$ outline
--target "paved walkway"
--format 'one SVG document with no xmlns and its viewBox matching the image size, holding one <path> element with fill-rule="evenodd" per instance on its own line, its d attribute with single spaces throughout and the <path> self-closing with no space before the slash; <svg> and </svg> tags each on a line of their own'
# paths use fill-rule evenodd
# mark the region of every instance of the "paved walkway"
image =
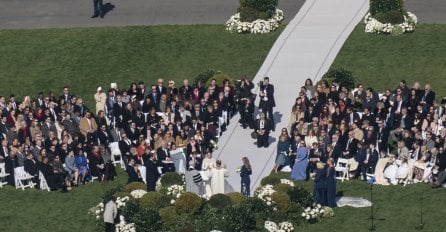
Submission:
<svg viewBox="0 0 446 232">
<path fill-rule="evenodd" d="M 106 14 L 104 19 L 97 18 L 91 20 L 92 10 L 92 0 L 0 0 L 0 28 L 47 28 L 70 27 L 124 26 L 129 25 L 192 24 L 222 24 L 227 21 L 229 17 L 235 13 L 239 4 L 239 0 L 103 0 L 105 6 L 109 9 L 113 9 Z M 290 16 L 284 20 L 287 22 L 296 14 L 306 0 L 279 0 L 279 8 L 284 10 L 285 15 Z"/>
<path fill-rule="evenodd" d="M 227 180 L 236 191 L 240 191 L 240 178 L 235 171 L 241 164 L 241 157 L 246 156 L 250 159 L 253 169 L 251 191 L 258 185 L 263 177 L 268 176 L 274 165 L 276 154 L 276 139 L 280 133 L 282 127 L 287 127 L 289 122 L 291 107 L 305 79 L 310 78 L 316 81 L 327 71 L 345 41 L 353 29 L 366 13 L 368 9 L 368 0 L 307 0 L 297 15 L 289 24 L 274 45 L 256 76 L 253 83 L 257 83 L 266 76 L 270 76 L 270 82 L 275 85 L 275 97 L 277 106 L 274 110 L 276 126 L 276 131 L 270 134 L 272 143 L 269 148 L 259 149 L 255 146 L 250 134 L 253 130 L 243 129 L 237 125 L 238 116 L 233 118 L 228 131 L 224 133 L 219 142 L 220 148 L 215 155 L 228 165 L 230 175 Z"/>
</svg>

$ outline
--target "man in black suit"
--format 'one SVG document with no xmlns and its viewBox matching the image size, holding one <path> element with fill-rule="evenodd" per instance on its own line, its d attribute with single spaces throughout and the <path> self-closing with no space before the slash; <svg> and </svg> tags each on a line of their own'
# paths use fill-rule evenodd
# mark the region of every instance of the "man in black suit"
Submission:
<svg viewBox="0 0 446 232">
<path fill-rule="evenodd" d="M 128 175 L 128 183 L 137 182 L 142 182 L 142 180 L 140 176 L 138 168 L 135 165 L 135 160 L 134 158 L 130 158 L 128 165 L 126 165 L 126 171 Z"/>
<path fill-rule="evenodd" d="M 137 92 L 137 97 L 138 101 L 143 101 L 145 98 L 149 93 L 146 88 L 144 82 L 139 82 Z"/>
<path fill-rule="evenodd" d="M 96 132 L 98 134 L 96 135 L 98 139 L 100 144 L 106 146 L 104 147 L 108 147 L 109 143 L 114 140 L 113 139 L 107 129 L 106 125 L 101 125 L 100 129 Z"/>
<path fill-rule="evenodd" d="M 395 125 L 394 130 L 390 131 L 390 135 L 393 141 L 395 141 L 395 142 L 399 140 L 399 138 L 404 130 L 411 130 L 413 125 L 413 118 L 408 114 L 407 109 L 406 107 L 403 107 L 400 114 L 395 116 L 395 121 L 394 125 Z"/>
<path fill-rule="evenodd" d="M 38 170 L 36 161 L 33 158 L 33 154 L 30 152 L 29 152 L 24 162 L 24 170 L 32 176 L 33 176 L 33 180 L 32 180 L 37 186 L 38 189 L 40 185 L 39 176 L 39 170 Z"/>
<path fill-rule="evenodd" d="M 388 145 L 389 131 L 387 127 L 385 127 L 384 122 L 383 120 L 377 120 L 376 122 L 378 126 L 378 128 L 376 132 L 376 140 L 379 152 L 380 151 L 387 151 L 388 147 Z"/>
<path fill-rule="evenodd" d="M 156 109 L 156 111 L 159 111 L 160 102 L 161 94 L 158 93 L 157 86 L 153 85 L 151 87 L 151 93 L 148 94 L 148 96 L 153 104 L 155 105 Z"/>
<path fill-rule="evenodd" d="M 265 116 L 265 113 L 261 112 L 263 113 L 260 113 L 260 118 L 256 120 L 255 127 L 255 131 L 257 134 L 257 146 L 258 148 L 263 147 L 267 148 L 269 145 L 269 140 L 268 142 L 269 137 L 270 123 L 268 123 L 268 121 Z"/>
<path fill-rule="evenodd" d="M 435 98 L 435 92 L 431 91 L 430 83 L 425 85 L 425 90 L 423 96 L 421 100 L 421 102 L 425 102 L 425 110 L 426 110 L 431 106 L 433 105 Z"/>
<path fill-rule="evenodd" d="M 130 150 L 134 145 L 132 141 L 128 138 L 126 133 L 122 133 L 121 135 L 121 139 L 118 143 L 119 148 L 122 155 L 123 159 L 126 164 L 128 163 L 128 158 L 130 155 Z"/>
<path fill-rule="evenodd" d="M 378 152 L 375 148 L 375 143 L 374 145 L 373 143 L 369 145 L 369 148 L 363 161 L 359 163 L 359 166 L 364 180 L 367 180 L 367 173 L 371 173 L 374 174 L 376 165 L 378 161 L 379 157 L 379 153 Z"/>
<path fill-rule="evenodd" d="M 332 155 L 335 160 L 335 163 L 337 163 L 338 158 L 341 157 L 342 153 L 342 145 L 340 141 L 339 142 L 339 138 L 338 134 L 334 134 L 332 137 L 332 141 L 331 145 L 333 150 Z"/>
<path fill-rule="evenodd" d="M 348 139 L 345 147 L 343 151 L 343 158 L 345 158 L 349 159 L 353 157 L 354 157 L 358 148 L 358 139 L 357 141 L 354 137 L 354 131 L 350 131 L 349 134 L 349 139 Z"/>
<path fill-rule="evenodd" d="M 269 77 L 265 77 L 261 83 L 260 84 L 260 89 L 259 93 L 260 101 L 259 106 L 265 114 L 265 117 L 269 120 L 271 128 L 274 131 L 275 126 L 273 116 L 273 108 L 276 106 L 274 96 L 274 87 L 273 85 L 269 83 Z"/>
<path fill-rule="evenodd" d="M 164 173 L 169 172 L 173 172 L 175 171 L 175 167 L 171 159 L 170 154 L 169 148 L 169 144 L 165 142 L 162 142 L 162 146 L 161 147 L 157 149 L 157 159 L 158 166 L 162 167 L 162 172 Z"/>
<path fill-rule="evenodd" d="M 103 9 L 103 0 L 93 0 L 94 14 L 90 17 L 93 18 L 97 18 L 99 15 L 101 19 L 102 17 L 103 19 L 104 14 Z"/>
<path fill-rule="evenodd" d="M 18 149 L 13 147 L 11 150 L 10 155 L 4 159 L 5 163 L 5 172 L 9 174 L 9 175 L 7 178 L 8 184 L 15 186 L 14 173 L 14 169 L 19 166 L 18 159 L 16 155 Z"/>
<path fill-rule="evenodd" d="M 121 128 L 123 128 L 123 120 L 125 104 L 126 103 L 122 102 L 122 97 L 121 95 L 117 95 L 116 98 L 116 103 L 114 103 L 113 108 L 113 114 L 115 121 L 115 126 Z"/>
<path fill-rule="evenodd" d="M 157 83 L 158 83 L 157 89 L 157 93 L 160 95 L 165 94 L 167 93 L 167 89 L 164 85 L 163 87 L 164 81 L 163 79 L 158 79 Z"/>
<path fill-rule="evenodd" d="M 155 162 L 155 158 L 153 153 L 149 153 L 147 162 L 145 162 L 146 171 L 147 191 L 155 191 L 156 185 L 156 183 L 160 176 L 157 166 Z"/>
</svg>

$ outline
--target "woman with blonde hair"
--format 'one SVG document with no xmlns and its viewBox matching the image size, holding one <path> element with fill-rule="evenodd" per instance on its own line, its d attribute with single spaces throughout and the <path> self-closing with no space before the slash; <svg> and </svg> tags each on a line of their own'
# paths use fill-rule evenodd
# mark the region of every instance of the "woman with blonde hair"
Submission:
<svg viewBox="0 0 446 232">
<path fill-rule="evenodd" d="M 250 195 L 250 176 L 252 173 L 252 168 L 250 164 L 249 160 L 247 157 L 243 157 L 242 160 L 243 164 L 240 168 L 241 186 L 241 193 L 244 195 L 249 197 Z"/>
</svg>

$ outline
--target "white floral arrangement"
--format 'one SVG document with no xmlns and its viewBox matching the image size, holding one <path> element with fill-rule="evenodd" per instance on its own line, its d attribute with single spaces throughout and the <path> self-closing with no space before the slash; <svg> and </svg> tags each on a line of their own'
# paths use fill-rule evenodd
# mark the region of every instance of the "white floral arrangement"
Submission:
<svg viewBox="0 0 446 232">
<path fill-rule="evenodd" d="M 408 12 L 404 16 L 404 22 L 399 24 L 383 23 L 380 22 L 371 15 L 371 13 L 367 13 L 364 19 L 364 23 L 366 24 L 365 28 L 365 32 L 367 33 L 386 34 L 390 34 L 397 35 L 402 34 L 406 32 L 413 32 L 417 23 L 417 18 L 414 13 Z"/>
<path fill-rule="evenodd" d="M 242 167 L 238 167 L 236 170 L 236 173 L 238 174 L 242 173 L 241 172 Z"/>
<path fill-rule="evenodd" d="M 98 220 L 103 216 L 104 208 L 104 204 L 102 202 L 97 205 L 93 207 L 89 210 L 89 213 L 94 216 L 95 216 L 96 220 Z"/>
<path fill-rule="evenodd" d="M 265 201 L 267 201 L 267 196 L 269 199 L 271 195 L 276 191 L 274 190 L 272 185 L 265 185 L 260 187 L 255 190 L 254 195 L 261 199 Z"/>
<path fill-rule="evenodd" d="M 184 186 L 180 185 L 173 185 L 167 188 L 167 195 L 172 197 L 171 204 L 175 204 L 175 199 L 179 198 L 185 191 L 184 188 Z"/>
<path fill-rule="evenodd" d="M 276 8 L 275 12 L 271 18 L 267 20 L 258 19 L 252 22 L 242 22 L 240 18 L 240 12 L 230 17 L 228 21 L 225 23 L 226 27 L 226 30 L 233 32 L 242 33 L 246 33 L 261 34 L 268 33 L 277 29 L 284 18 L 282 10 Z"/>
<path fill-rule="evenodd" d="M 317 221 L 321 218 L 332 217 L 334 216 L 334 212 L 332 209 L 332 208 L 324 206 L 324 207 L 319 204 L 313 204 L 313 207 L 307 207 L 304 211 L 301 216 L 308 221 L 313 221 L 313 222 Z"/>
<path fill-rule="evenodd" d="M 131 198 L 127 196 L 124 197 L 117 197 L 116 202 L 117 208 L 120 209 L 124 207 L 125 207 L 126 202 Z"/>
<path fill-rule="evenodd" d="M 267 231 L 272 232 L 290 232 L 294 231 L 294 227 L 291 222 L 287 222 L 287 221 L 279 223 L 278 226 L 275 222 L 269 221 L 265 221 L 265 222 L 264 226 Z"/>
<path fill-rule="evenodd" d="M 294 187 L 295 186 L 293 181 L 292 181 L 288 179 L 282 179 L 280 180 L 282 184 L 286 184 L 292 187 Z"/>
<path fill-rule="evenodd" d="M 146 194 L 147 194 L 147 191 L 140 189 L 135 189 L 137 190 L 133 190 L 130 194 L 133 198 L 138 199 L 142 197 Z"/>
<path fill-rule="evenodd" d="M 120 220 L 119 224 L 116 225 L 115 230 L 117 232 L 136 232 L 136 229 L 134 223 L 126 223 L 124 216 L 120 215 Z"/>
</svg>

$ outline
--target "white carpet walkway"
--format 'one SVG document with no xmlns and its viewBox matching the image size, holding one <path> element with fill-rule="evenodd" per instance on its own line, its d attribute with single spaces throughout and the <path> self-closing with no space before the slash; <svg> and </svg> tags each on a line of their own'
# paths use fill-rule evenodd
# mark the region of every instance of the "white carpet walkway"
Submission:
<svg viewBox="0 0 446 232">
<path fill-rule="evenodd" d="M 250 159 L 253 169 L 253 174 L 251 178 L 251 192 L 260 184 L 261 179 L 270 173 L 274 165 L 276 154 L 277 139 L 282 127 L 287 127 L 289 122 L 291 107 L 305 79 L 310 78 L 314 81 L 319 80 L 328 69 L 347 38 L 353 29 L 362 18 L 368 10 L 368 0 L 307 0 L 293 20 L 289 23 L 272 48 L 253 81 L 256 84 L 266 76 L 270 77 L 270 83 L 274 84 L 276 104 L 274 111 L 276 131 L 270 134 L 271 143 L 269 148 L 258 149 L 250 135 L 252 130 L 241 128 L 238 124 L 239 116 L 234 117 L 228 129 L 219 140 L 219 150 L 213 155 L 227 164 L 229 171 L 227 182 L 231 184 L 235 191 L 240 191 L 240 177 L 235 171 L 241 164 L 241 157 L 246 156 Z M 257 86 L 253 89 L 257 93 Z"/>
</svg>

